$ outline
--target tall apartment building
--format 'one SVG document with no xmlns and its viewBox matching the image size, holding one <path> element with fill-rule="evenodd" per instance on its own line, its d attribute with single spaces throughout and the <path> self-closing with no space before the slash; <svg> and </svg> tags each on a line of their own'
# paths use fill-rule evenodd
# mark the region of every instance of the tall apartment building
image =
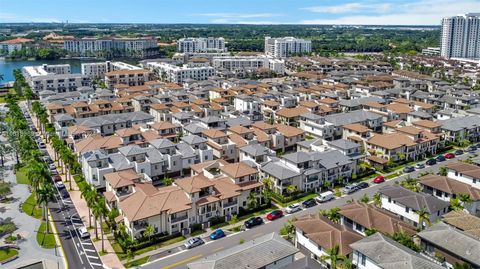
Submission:
<svg viewBox="0 0 480 269">
<path fill-rule="evenodd" d="M 84 63 L 81 64 L 81 73 L 93 79 L 97 79 L 104 78 L 105 73 L 114 71 L 125 70 L 136 70 L 141 69 L 140 67 L 126 63 L 122 62 L 115 62 L 105 61 L 107 62 Z"/>
<path fill-rule="evenodd" d="M 447 58 L 468 58 L 473 59 L 480 58 L 480 13 L 466 13 L 468 14 L 444 18 L 442 20 L 441 47 L 441 56 Z"/>
<path fill-rule="evenodd" d="M 224 38 L 222 37 L 214 38 L 216 37 L 210 37 L 206 38 L 182 38 L 177 41 L 177 52 L 188 53 L 211 52 L 223 52 L 227 51 Z"/>
<path fill-rule="evenodd" d="M 172 82 L 177 83 L 183 83 L 188 80 L 207 80 L 209 77 L 214 76 L 214 68 L 207 65 L 197 66 L 191 64 L 187 64 L 180 66 L 164 62 L 149 62 L 145 64 L 146 68 L 155 73 L 158 78 L 164 81 Z"/>
<path fill-rule="evenodd" d="M 312 51 L 311 42 L 310 40 L 300 39 L 292 37 L 272 38 L 267 36 L 265 39 L 265 54 L 271 56 L 278 58 L 282 58 L 289 57 L 290 55 L 310 53 Z"/>
<path fill-rule="evenodd" d="M 71 71 L 70 65 L 66 64 L 56 65 L 47 65 L 45 64 L 40 66 L 26 66 L 22 68 L 22 73 L 25 77 L 26 81 L 34 92 L 37 93 L 47 90 L 57 93 L 76 91 L 77 87 L 88 86 L 92 85 L 89 77 L 81 74 L 72 74 Z"/>
<path fill-rule="evenodd" d="M 68 40 L 64 40 L 64 49 L 70 52 L 83 56 L 93 55 L 98 52 L 104 51 L 108 52 L 112 52 L 114 56 L 145 57 L 154 56 L 158 54 L 159 50 L 158 51 L 157 40 L 153 37 L 144 37 L 140 38 L 87 38 Z"/>
<path fill-rule="evenodd" d="M 267 68 L 279 74 L 284 74 L 284 61 L 279 59 L 264 55 L 260 55 L 258 56 L 231 56 L 213 57 L 212 62 L 212 66 L 216 69 L 222 69 L 230 71 L 234 71 L 253 70 L 260 68 Z"/>
</svg>

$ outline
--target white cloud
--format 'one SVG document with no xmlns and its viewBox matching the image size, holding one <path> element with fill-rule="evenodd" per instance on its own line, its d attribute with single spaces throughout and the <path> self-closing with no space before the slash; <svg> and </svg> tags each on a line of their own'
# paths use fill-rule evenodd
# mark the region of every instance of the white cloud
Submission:
<svg viewBox="0 0 480 269">
<path fill-rule="evenodd" d="M 334 18 L 323 18 L 304 20 L 300 21 L 301 24 L 325 24 L 370 25 L 439 25 L 443 17 L 453 16 L 455 15 L 478 11 L 480 8 L 480 0 L 459 0 L 455 1 L 447 0 L 421 0 L 421 1 L 403 4 L 396 6 L 392 6 L 391 10 L 387 13 L 368 15 L 355 15 L 341 16 Z"/>
<path fill-rule="evenodd" d="M 348 3 L 340 5 L 334 6 L 316 6 L 304 8 L 301 10 L 306 10 L 311 12 L 320 13 L 338 14 L 349 13 L 374 12 L 372 13 L 384 13 L 392 9 L 392 5 L 387 3 L 369 4 L 365 4 L 356 2 L 358 3 Z"/>
</svg>

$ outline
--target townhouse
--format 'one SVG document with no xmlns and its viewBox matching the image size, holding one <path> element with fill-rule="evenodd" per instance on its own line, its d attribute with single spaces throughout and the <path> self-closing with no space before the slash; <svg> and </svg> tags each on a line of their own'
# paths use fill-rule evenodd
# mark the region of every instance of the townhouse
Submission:
<svg viewBox="0 0 480 269">
<path fill-rule="evenodd" d="M 400 219 L 418 228 L 422 229 L 428 226 L 429 223 L 433 223 L 441 217 L 441 216 L 449 211 L 450 203 L 439 199 L 430 195 L 422 193 L 416 193 L 402 187 L 395 185 L 390 186 L 385 186 L 379 189 L 379 191 L 381 198 L 381 207 L 386 210 L 398 215 Z M 422 218 L 428 218 L 428 221 L 424 219 Z"/>
</svg>

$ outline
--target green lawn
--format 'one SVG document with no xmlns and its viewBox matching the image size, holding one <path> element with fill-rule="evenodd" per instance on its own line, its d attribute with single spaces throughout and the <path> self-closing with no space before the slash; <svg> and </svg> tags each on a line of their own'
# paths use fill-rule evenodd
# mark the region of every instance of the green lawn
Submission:
<svg viewBox="0 0 480 269">
<path fill-rule="evenodd" d="M 6 249 L 0 249 L 0 262 L 2 262 L 15 256 L 18 255 L 18 251 L 16 249 L 8 248 Z"/>
<path fill-rule="evenodd" d="M 29 184 L 29 181 L 27 177 L 27 167 L 25 166 L 23 167 L 22 167 L 16 171 L 16 180 L 18 184 Z"/>
<path fill-rule="evenodd" d="M 149 261 L 150 256 L 147 256 L 136 260 L 134 260 L 123 265 L 127 268 L 136 267 L 134 266 L 139 266 Z"/>
<path fill-rule="evenodd" d="M 310 193 L 306 195 L 295 200 L 291 201 L 287 203 L 282 203 L 282 207 L 283 207 L 296 203 L 302 202 L 309 199 L 317 197 L 319 195 L 316 193 Z"/>
<path fill-rule="evenodd" d="M 198 230 L 193 232 L 189 235 L 193 237 L 196 236 L 200 235 L 206 232 L 206 230 Z"/>
<path fill-rule="evenodd" d="M 54 235 L 50 228 L 48 234 L 45 234 L 46 224 L 46 222 L 42 222 L 37 233 L 36 240 L 37 238 L 37 243 L 43 248 L 45 248 L 50 249 L 55 247 L 56 243 Z"/>
<path fill-rule="evenodd" d="M 23 212 L 37 219 L 41 219 L 42 217 L 42 211 L 41 207 L 37 207 L 36 204 L 36 199 L 35 194 L 33 191 L 32 193 L 22 205 L 22 208 Z"/>
<path fill-rule="evenodd" d="M 155 249 L 167 246 L 176 243 L 180 242 L 186 239 L 184 236 L 179 236 L 169 240 L 150 246 L 138 250 L 134 252 L 134 255 L 137 256 L 144 253 L 155 250 Z M 110 244 L 111 242 L 112 247 L 119 258 L 121 260 L 125 260 L 127 257 L 126 253 L 125 253 L 121 247 L 113 238 L 109 238 Z"/>
</svg>

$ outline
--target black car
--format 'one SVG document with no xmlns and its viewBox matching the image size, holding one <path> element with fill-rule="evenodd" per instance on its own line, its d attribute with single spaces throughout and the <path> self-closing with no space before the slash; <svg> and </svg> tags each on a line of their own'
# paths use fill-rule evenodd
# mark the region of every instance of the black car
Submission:
<svg viewBox="0 0 480 269">
<path fill-rule="evenodd" d="M 464 153 L 464 151 L 462 150 L 457 150 L 453 153 L 456 155 L 463 155 Z"/>
<path fill-rule="evenodd" d="M 66 189 L 62 189 L 60 192 L 62 198 L 69 198 L 69 194 L 67 190 Z"/>
<path fill-rule="evenodd" d="M 246 228 L 250 228 L 263 224 L 263 219 L 260 217 L 253 217 L 244 222 L 244 224 Z"/>
<path fill-rule="evenodd" d="M 315 199 L 311 198 L 311 199 L 306 200 L 302 202 L 302 206 L 305 208 L 313 207 L 313 206 L 317 205 L 317 201 L 316 203 Z"/>
<path fill-rule="evenodd" d="M 434 159 L 430 159 L 426 161 L 426 165 L 427 165 L 431 166 L 436 164 L 436 160 Z"/>
<path fill-rule="evenodd" d="M 369 184 L 366 182 L 362 182 L 358 184 L 357 184 L 356 188 L 360 190 L 360 189 L 364 189 L 369 187 Z"/>
<path fill-rule="evenodd" d="M 472 146 L 468 147 L 467 151 L 470 152 L 474 152 L 478 149 L 477 148 L 476 146 Z"/>
<path fill-rule="evenodd" d="M 412 166 L 408 166 L 404 168 L 403 171 L 405 173 L 410 173 L 415 171 L 415 168 Z"/>
<path fill-rule="evenodd" d="M 436 157 L 436 161 L 439 162 L 447 161 L 446 160 L 446 158 L 442 155 L 440 155 Z"/>
</svg>

